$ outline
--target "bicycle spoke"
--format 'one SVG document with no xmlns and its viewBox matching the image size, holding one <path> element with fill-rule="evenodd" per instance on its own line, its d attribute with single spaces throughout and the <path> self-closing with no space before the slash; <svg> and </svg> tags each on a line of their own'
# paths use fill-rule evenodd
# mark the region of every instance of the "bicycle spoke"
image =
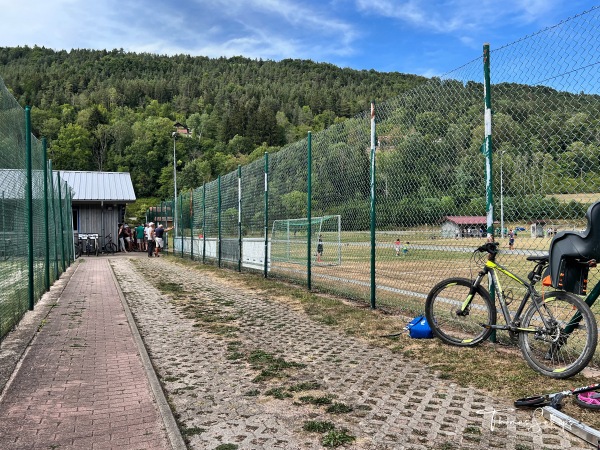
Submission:
<svg viewBox="0 0 600 450">
<path fill-rule="evenodd" d="M 521 333 L 520 338 L 521 348 L 525 358 L 531 367 L 544 374 L 554 378 L 564 378 L 574 375 L 583 369 L 592 357 L 596 345 L 597 335 L 596 324 L 593 315 L 587 306 L 576 297 L 564 292 L 549 293 L 544 304 L 538 310 L 533 303 L 523 317 L 523 328 L 535 328 L 537 332 Z M 573 320 L 575 316 L 579 319 L 575 324 Z"/>
<path fill-rule="evenodd" d="M 481 288 L 475 292 L 466 310 L 461 310 L 464 302 L 468 299 L 471 287 L 471 281 L 464 279 L 451 279 L 437 285 L 432 291 L 427 299 L 426 308 L 427 319 L 434 332 L 440 339 L 449 344 L 467 346 L 475 345 L 488 337 L 491 332 L 490 328 L 482 326 L 495 323 L 496 311 L 486 291 Z"/>
</svg>

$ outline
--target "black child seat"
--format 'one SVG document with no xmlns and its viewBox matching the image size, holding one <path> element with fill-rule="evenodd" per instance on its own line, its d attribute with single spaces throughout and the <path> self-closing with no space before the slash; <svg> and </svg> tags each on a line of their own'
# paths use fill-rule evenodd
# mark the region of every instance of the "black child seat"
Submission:
<svg viewBox="0 0 600 450">
<path fill-rule="evenodd" d="M 557 233 L 551 242 L 549 251 L 550 259 L 550 271 L 552 286 L 570 292 L 581 295 L 586 294 L 587 280 L 589 271 L 588 260 L 600 260 L 600 202 L 596 202 L 589 207 L 586 213 L 587 227 L 583 232 L 571 231 L 564 231 Z"/>
</svg>

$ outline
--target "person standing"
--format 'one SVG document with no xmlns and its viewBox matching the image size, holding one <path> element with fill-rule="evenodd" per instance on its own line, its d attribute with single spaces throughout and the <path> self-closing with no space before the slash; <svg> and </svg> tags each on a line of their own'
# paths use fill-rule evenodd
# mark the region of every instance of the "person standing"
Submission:
<svg viewBox="0 0 600 450">
<path fill-rule="evenodd" d="M 119 251 L 127 253 L 127 251 L 125 245 L 125 230 L 124 225 L 123 223 L 119 223 L 118 239 L 119 241 Z"/>
<path fill-rule="evenodd" d="M 144 226 L 140 223 L 135 229 L 135 235 L 137 242 L 139 251 L 146 251 L 146 249 L 144 239 Z"/>
<path fill-rule="evenodd" d="M 508 234 L 509 242 L 509 250 L 513 250 L 514 249 L 515 235 L 512 229 L 510 229 Z"/>
<path fill-rule="evenodd" d="M 162 224 L 158 224 L 158 226 L 156 230 L 155 231 L 155 256 L 158 257 L 161 250 L 164 246 L 164 233 L 169 231 L 173 229 L 173 227 L 170 227 L 166 229 L 165 230 Z"/>
<path fill-rule="evenodd" d="M 394 244 L 396 253 L 396 256 L 398 256 L 400 255 L 401 243 L 399 238 L 398 237 Z"/>
<path fill-rule="evenodd" d="M 317 250 L 317 262 L 321 262 L 322 261 L 323 249 L 323 242 L 321 237 L 320 235 L 318 239 Z"/>
<path fill-rule="evenodd" d="M 150 222 L 148 227 L 147 230 L 146 236 L 147 240 L 147 247 L 148 257 L 152 257 L 154 252 L 155 240 L 154 242 L 155 237 L 154 224 L 153 222 Z"/>
</svg>

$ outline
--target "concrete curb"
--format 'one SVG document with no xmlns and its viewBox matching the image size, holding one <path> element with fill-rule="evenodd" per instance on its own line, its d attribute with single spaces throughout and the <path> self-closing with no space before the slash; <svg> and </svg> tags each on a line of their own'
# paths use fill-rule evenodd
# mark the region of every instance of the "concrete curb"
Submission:
<svg viewBox="0 0 600 450">
<path fill-rule="evenodd" d="M 109 263 L 113 280 L 116 286 L 134 340 L 139 352 L 141 360 L 154 396 L 167 433 L 169 441 L 173 450 L 186 450 L 187 447 L 166 398 L 147 352 L 146 348 L 137 327 L 119 283 L 113 268 L 111 264 Z"/>
</svg>

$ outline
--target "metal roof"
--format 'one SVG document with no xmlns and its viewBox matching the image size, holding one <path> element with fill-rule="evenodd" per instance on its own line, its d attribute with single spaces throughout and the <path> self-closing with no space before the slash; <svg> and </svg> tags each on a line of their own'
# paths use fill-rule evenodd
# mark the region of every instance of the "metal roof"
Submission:
<svg viewBox="0 0 600 450">
<path fill-rule="evenodd" d="M 487 216 L 446 216 L 445 219 L 456 224 L 461 225 L 485 225 L 487 222 Z"/>
<path fill-rule="evenodd" d="M 134 202 L 136 198 L 131 178 L 130 173 L 126 172 L 103 172 L 81 171 L 59 171 L 61 180 L 65 180 L 73 190 L 73 201 L 105 201 Z"/>
</svg>

